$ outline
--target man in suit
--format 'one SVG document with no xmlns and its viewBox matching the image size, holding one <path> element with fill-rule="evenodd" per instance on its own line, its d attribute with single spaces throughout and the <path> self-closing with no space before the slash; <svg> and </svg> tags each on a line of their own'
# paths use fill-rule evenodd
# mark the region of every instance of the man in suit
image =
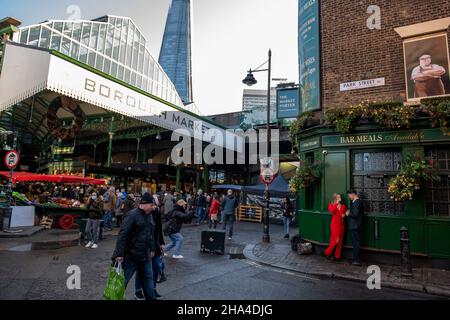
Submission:
<svg viewBox="0 0 450 320">
<path fill-rule="evenodd" d="M 362 200 L 358 196 L 356 190 L 352 190 L 348 192 L 349 198 L 351 200 L 350 207 L 346 214 L 349 219 L 348 225 L 348 229 L 351 233 L 352 237 L 353 251 L 353 260 L 352 265 L 361 266 L 360 259 L 360 234 L 361 224 L 362 218 L 364 214 L 364 209 Z"/>
</svg>

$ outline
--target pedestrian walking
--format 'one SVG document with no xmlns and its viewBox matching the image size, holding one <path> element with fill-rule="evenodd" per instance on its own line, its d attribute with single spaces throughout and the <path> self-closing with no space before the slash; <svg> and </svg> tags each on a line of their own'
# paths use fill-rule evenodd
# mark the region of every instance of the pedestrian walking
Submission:
<svg viewBox="0 0 450 320">
<path fill-rule="evenodd" d="M 359 266 L 361 265 L 360 260 L 360 234 L 361 228 L 362 218 L 364 214 L 364 209 L 362 200 L 358 196 L 356 191 L 353 190 L 348 192 L 351 201 L 349 210 L 347 210 L 346 214 L 349 219 L 348 226 L 348 230 L 351 231 L 353 250 L 353 260 L 352 264 Z"/>
<path fill-rule="evenodd" d="M 227 224 L 229 227 L 229 232 L 228 230 L 229 240 L 231 240 L 233 236 L 233 228 L 235 220 L 236 210 L 238 206 L 238 202 L 232 190 L 228 190 L 227 195 L 224 199 L 223 203 L 222 204 L 222 213 L 224 216 L 223 230 L 227 231 Z"/>
<path fill-rule="evenodd" d="M 112 220 L 114 211 L 116 207 L 117 200 L 115 192 L 115 188 L 111 186 L 108 191 L 103 194 L 104 208 L 104 218 L 103 216 L 104 221 L 105 229 L 109 229 L 111 232 L 112 228 Z"/>
<path fill-rule="evenodd" d="M 163 255 L 165 243 L 162 228 L 162 219 L 160 210 L 157 207 L 152 213 L 153 218 L 155 225 L 155 233 L 154 237 L 155 241 L 155 253 L 152 259 L 153 279 L 153 284 L 155 292 L 155 296 L 160 299 L 161 297 L 156 290 L 157 283 L 166 278 L 164 274 L 164 264 L 162 255 Z M 142 287 L 142 282 L 138 274 L 135 278 L 135 300 L 144 300 L 145 296 Z"/>
<path fill-rule="evenodd" d="M 203 190 L 199 189 L 195 200 L 196 213 L 197 221 L 197 225 L 199 225 L 205 221 L 206 221 L 206 198 L 203 194 Z"/>
<path fill-rule="evenodd" d="M 170 190 L 165 194 L 163 202 L 164 208 L 163 216 L 165 220 L 165 216 L 169 214 L 169 213 L 173 211 L 175 203 L 176 202 L 174 197 L 173 194 L 173 190 Z"/>
<path fill-rule="evenodd" d="M 186 220 L 190 218 L 190 214 L 186 211 L 187 203 L 183 200 L 179 200 L 176 204 L 174 210 L 170 213 L 168 217 L 168 221 L 164 227 L 163 232 L 167 236 L 171 239 L 172 243 L 168 245 L 165 249 L 165 256 L 167 256 L 170 250 L 175 247 L 175 253 L 172 257 L 175 259 L 181 259 L 185 258 L 181 254 L 181 250 L 184 238 L 180 232 L 183 224 Z"/>
<path fill-rule="evenodd" d="M 294 209 L 291 202 L 289 197 L 287 196 L 283 198 L 283 201 L 281 205 L 281 208 L 283 212 L 284 235 L 285 240 L 290 238 L 289 232 L 290 228 L 290 225 L 292 221 Z"/>
<path fill-rule="evenodd" d="M 135 198 L 133 194 L 128 194 L 126 197 L 125 201 L 122 204 L 122 209 L 123 215 L 122 219 L 124 219 L 127 215 L 132 210 L 136 208 L 136 203 Z"/>
<path fill-rule="evenodd" d="M 192 222 L 192 218 L 194 215 L 195 208 L 194 201 L 194 196 L 190 193 L 188 193 L 186 197 L 187 206 L 186 213 L 187 211 L 190 215 L 190 218 L 185 222 L 191 224 Z"/>
<path fill-rule="evenodd" d="M 342 199 L 340 194 L 335 193 L 333 196 L 333 201 L 328 205 L 328 209 L 332 216 L 331 224 L 330 228 L 331 230 L 330 238 L 330 242 L 328 247 L 324 253 L 327 257 L 330 257 L 334 260 L 340 260 L 342 251 L 344 230 L 345 230 L 344 222 L 344 218 L 346 214 L 347 209 L 345 205 L 341 203 Z M 332 255 L 334 250 L 334 256 Z"/>
<path fill-rule="evenodd" d="M 112 257 L 112 260 L 123 265 L 125 280 L 125 288 L 134 274 L 136 272 L 142 284 L 143 295 L 146 300 L 156 300 L 156 294 L 154 288 L 152 261 L 156 251 L 155 242 L 155 223 L 152 214 L 156 209 L 153 197 L 150 193 L 145 193 L 142 197 L 138 208 L 132 209 L 124 220 L 118 236 L 115 250 Z"/>
<path fill-rule="evenodd" d="M 97 193 L 92 193 L 92 194 L 88 201 L 86 206 L 88 210 L 88 218 L 85 230 L 85 232 L 88 242 L 85 247 L 94 249 L 98 248 L 99 235 L 100 227 L 100 220 L 103 214 L 103 203 L 101 199 L 97 195 Z"/>
<path fill-rule="evenodd" d="M 211 203 L 210 209 L 209 212 L 209 228 L 211 229 L 214 224 L 214 229 L 216 229 L 217 228 L 218 216 L 220 205 L 217 194 L 215 194 Z"/>
<path fill-rule="evenodd" d="M 116 206 L 115 215 L 117 226 L 119 229 L 121 225 L 123 220 L 123 214 L 124 214 L 123 210 L 125 199 L 125 198 L 122 192 L 118 192 L 117 197 L 117 202 Z"/>
</svg>

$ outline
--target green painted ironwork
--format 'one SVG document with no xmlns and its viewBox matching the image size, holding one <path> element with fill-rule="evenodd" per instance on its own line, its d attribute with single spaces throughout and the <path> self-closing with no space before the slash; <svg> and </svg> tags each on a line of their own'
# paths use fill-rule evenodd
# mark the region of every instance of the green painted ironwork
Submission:
<svg viewBox="0 0 450 320">
<path fill-rule="evenodd" d="M 176 190 L 179 191 L 181 190 L 181 166 L 177 166 L 176 169 Z"/>
<path fill-rule="evenodd" d="M 203 177 L 204 181 L 204 193 L 208 193 L 209 191 L 209 167 L 208 165 L 204 165 L 204 173 Z"/>
</svg>

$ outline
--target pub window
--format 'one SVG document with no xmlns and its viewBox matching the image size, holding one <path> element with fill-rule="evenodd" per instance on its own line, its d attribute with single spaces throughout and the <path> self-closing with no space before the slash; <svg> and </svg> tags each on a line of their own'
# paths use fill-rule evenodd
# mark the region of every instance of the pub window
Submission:
<svg viewBox="0 0 450 320">
<path fill-rule="evenodd" d="M 434 147 L 427 150 L 427 155 L 431 162 L 435 174 L 439 175 L 441 181 L 429 181 L 427 184 L 427 215 L 434 216 L 450 217 L 450 146 L 444 147 Z"/>
<path fill-rule="evenodd" d="M 403 203 L 394 201 L 390 196 L 388 192 L 388 181 L 397 174 L 400 168 L 402 160 L 402 156 L 401 151 L 371 151 L 355 151 L 352 155 L 352 187 L 356 190 L 363 201 L 364 205 L 365 213 L 373 213 L 396 214 L 401 213 L 405 210 Z"/>
</svg>

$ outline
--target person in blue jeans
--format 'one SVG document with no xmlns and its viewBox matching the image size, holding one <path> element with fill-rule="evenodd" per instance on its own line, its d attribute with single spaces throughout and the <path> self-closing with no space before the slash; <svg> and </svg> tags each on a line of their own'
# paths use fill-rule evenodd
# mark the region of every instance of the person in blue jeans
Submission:
<svg viewBox="0 0 450 320">
<path fill-rule="evenodd" d="M 175 253 L 172 257 L 175 259 L 181 259 L 185 258 L 181 254 L 181 250 L 183 242 L 183 237 L 180 232 L 183 224 L 186 220 L 190 218 L 190 213 L 186 212 L 187 202 L 181 199 L 177 202 L 175 207 L 171 214 L 167 223 L 163 230 L 165 235 L 171 239 L 172 243 L 168 245 L 165 249 L 165 256 L 167 256 L 170 250 L 175 247 Z"/>
<path fill-rule="evenodd" d="M 197 196 L 195 200 L 196 212 L 197 221 L 197 225 L 200 225 L 204 220 L 205 222 L 207 218 L 206 211 L 206 198 L 203 194 L 203 191 L 200 189 L 197 194 Z"/>
<path fill-rule="evenodd" d="M 152 260 L 155 254 L 155 223 L 151 213 L 157 208 L 152 197 L 149 193 L 145 193 L 142 198 L 138 208 L 131 210 L 123 222 L 117 240 L 115 250 L 112 257 L 112 260 L 123 265 L 125 281 L 125 288 L 135 273 L 137 273 L 142 282 L 144 296 L 146 300 L 155 300 L 156 296 L 154 288 Z"/>
<path fill-rule="evenodd" d="M 235 221 L 236 209 L 237 208 L 239 203 L 232 190 L 228 190 L 227 195 L 228 196 L 224 198 L 224 200 L 222 204 L 222 214 L 224 215 L 224 219 L 223 230 L 227 230 L 227 224 L 229 227 L 229 231 L 228 232 L 229 236 L 229 240 L 231 240 L 233 236 L 233 226 Z"/>
<path fill-rule="evenodd" d="M 283 212 L 284 235 L 285 240 L 290 238 L 290 225 L 292 221 L 294 214 L 294 209 L 289 197 L 288 198 L 287 196 L 283 198 L 283 201 L 281 205 L 281 208 Z"/>
<path fill-rule="evenodd" d="M 157 299 L 161 297 L 156 290 L 156 286 L 158 277 L 163 275 L 163 270 L 162 253 L 163 255 L 165 245 L 163 233 L 162 228 L 162 219 L 160 210 L 158 208 L 152 212 L 152 214 L 155 224 L 155 232 L 154 236 L 155 242 L 155 253 L 152 259 L 153 279 L 153 285 Z M 139 275 L 136 275 L 135 280 L 135 300 L 144 300 L 145 296 L 142 287 L 142 283 Z"/>
</svg>

